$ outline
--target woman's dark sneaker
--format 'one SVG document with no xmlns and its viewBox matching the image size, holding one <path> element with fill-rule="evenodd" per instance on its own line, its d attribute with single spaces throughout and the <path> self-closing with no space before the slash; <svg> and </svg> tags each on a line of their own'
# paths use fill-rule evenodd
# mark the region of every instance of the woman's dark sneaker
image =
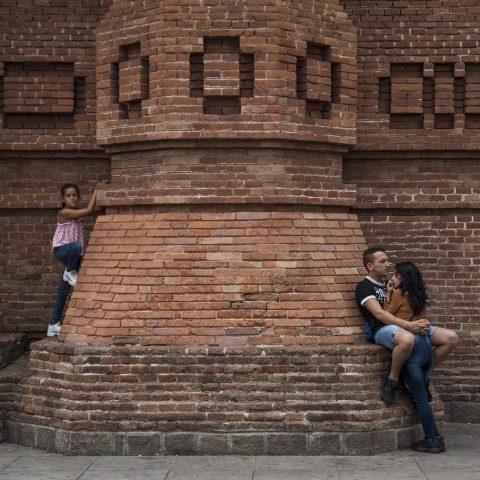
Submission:
<svg viewBox="0 0 480 480">
<path fill-rule="evenodd" d="M 418 452 L 431 453 L 440 453 L 445 450 L 445 445 L 443 441 L 443 437 L 438 436 L 433 439 L 430 439 L 426 437 L 422 440 L 418 442 L 413 445 L 412 449 Z"/>
<path fill-rule="evenodd" d="M 436 439 L 439 443 L 440 444 L 441 452 L 444 452 L 446 450 L 445 443 L 443 436 L 440 435 L 436 437 Z"/>
<path fill-rule="evenodd" d="M 398 382 L 390 379 L 387 373 L 383 381 L 381 392 L 381 399 L 385 402 L 387 406 L 393 404 L 395 396 L 396 389 L 398 388 Z"/>
</svg>

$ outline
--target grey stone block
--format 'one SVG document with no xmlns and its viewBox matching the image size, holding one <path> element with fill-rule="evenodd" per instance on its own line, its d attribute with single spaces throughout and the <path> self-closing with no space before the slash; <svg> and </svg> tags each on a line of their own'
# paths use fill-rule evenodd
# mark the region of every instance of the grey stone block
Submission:
<svg viewBox="0 0 480 480">
<path fill-rule="evenodd" d="M 20 445 L 33 448 L 36 447 L 36 432 L 37 426 L 26 424 L 17 424 L 17 435 L 16 442 Z"/>
<path fill-rule="evenodd" d="M 55 429 L 55 448 L 58 453 L 66 454 L 70 454 L 70 440 L 71 442 L 70 434 L 71 432 L 59 429 Z"/>
<path fill-rule="evenodd" d="M 414 444 L 416 440 L 416 430 L 415 426 L 410 427 L 398 430 L 397 435 L 397 449 L 403 449 L 410 448 Z"/>
<path fill-rule="evenodd" d="M 126 434 L 124 433 L 117 433 L 116 432 L 114 441 L 115 443 L 115 455 L 120 456 L 126 455 Z"/>
<path fill-rule="evenodd" d="M 127 450 L 127 455 L 132 455 L 153 456 L 161 453 L 160 441 L 160 437 L 158 433 L 139 433 L 137 434 L 128 434 L 126 438 Z"/>
<path fill-rule="evenodd" d="M 243 434 L 234 434 L 230 435 L 230 447 L 229 454 L 236 455 L 266 455 L 267 450 L 267 446 L 266 437 L 264 434 L 250 434 L 247 433 Z"/>
<path fill-rule="evenodd" d="M 228 434 L 198 434 L 198 454 L 203 455 L 228 455 Z"/>
<path fill-rule="evenodd" d="M 197 434 L 193 433 L 183 433 L 172 432 L 170 433 L 165 433 L 163 438 L 164 442 L 165 454 L 168 455 L 193 455 L 197 454 Z"/>
<path fill-rule="evenodd" d="M 10 443 L 12 443 L 16 444 L 17 442 L 17 423 L 7 420 L 4 425 L 4 441 Z"/>
<path fill-rule="evenodd" d="M 336 433 L 314 433 L 309 436 L 309 441 L 308 446 L 309 454 L 314 455 L 340 455 L 343 453 L 344 447 L 341 440 L 341 435 Z"/>
<path fill-rule="evenodd" d="M 36 447 L 48 451 L 56 451 L 55 440 L 55 432 L 52 428 L 44 427 L 39 426 L 37 429 Z"/>
<path fill-rule="evenodd" d="M 306 434 L 298 433 L 270 433 L 266 435 L 267 439 L 267 455 L 308 455 L 307 446 L 307 441 Z"/>
<path fill-rule="evenodd" d="M 112 432 L 97 433 L 72 431 L 73 432 L 68 432 L 70 437 L 69 447 L 68 451 L 63 452 L 73 455 L 83 455 L 87 456 L 104 455 L 114 455 L 115 451 L 115 434 Z"/>
<path fill-rule="evenodd" d="M 385 453 L 396 449 L 396 432 L 392 430 L 385 430 L 381 431 L 348 433 L 345 435 L 346 455 L 371 455 L 381 453 Z"/>
</svg>

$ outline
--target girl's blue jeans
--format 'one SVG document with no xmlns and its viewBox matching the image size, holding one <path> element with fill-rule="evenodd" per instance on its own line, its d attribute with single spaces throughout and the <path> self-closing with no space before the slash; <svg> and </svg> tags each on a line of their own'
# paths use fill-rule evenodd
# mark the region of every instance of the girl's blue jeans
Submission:
<svg viewBox="0 0 480 480">
<path fill-rule="evenodd" d="M 57 259 L 65 265 L 67 271 L 78 270 L 80 264 L 83 248 L 79 242 L 75 242 L 67 244 L 55 248 L 53 253 Z M 58 290 L 57 295 L 52 314 L 50 324 L 61 323 L 62 316 L 68 295 L 70 291 L 70 286 L 67 282 L 63 280 L 63 271 L 62 276 Z"/>
<path fill-rule="evenodd" d="M 434 364 L 433 350 L 430 337 L 427 335 L 415 335 L 415 342 L 413 350 L 402 370 L 403 379 L 407 388 L 410 393 L 426 437 L 432 439 L 439 435 L 432 409 L 427 399 L 426 387 L 431 375 Z"/>
</svg>

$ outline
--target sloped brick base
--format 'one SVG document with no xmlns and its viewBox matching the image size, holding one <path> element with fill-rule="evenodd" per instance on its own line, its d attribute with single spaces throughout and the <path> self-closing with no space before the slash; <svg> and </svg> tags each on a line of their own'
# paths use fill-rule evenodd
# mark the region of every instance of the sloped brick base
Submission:
<svg viewBox="0 0 480 480">
<path fill-rule="evenodd" d="M 379 399 L 379 386 L 388 361 L 388 353 L 381 347 L 374 345 L 341 346 L 220 348 L 160 346 L 154 347 L 108 346 L 96 347 L 46 340 L 33 344 L 30 365 L 33 374 L 22 387 L 23 398 L 7 410 L 6 441 L 72 454 L 150 455 L 160 454 L 372 454 L 407 447 L 415 440 L 415 416 L 411 402 L 404 390 L 400 391 L 395 406 L 388 409 Z M 437 419 L 443 416 L 442 402 L 434 401 Z"/>
</svg>

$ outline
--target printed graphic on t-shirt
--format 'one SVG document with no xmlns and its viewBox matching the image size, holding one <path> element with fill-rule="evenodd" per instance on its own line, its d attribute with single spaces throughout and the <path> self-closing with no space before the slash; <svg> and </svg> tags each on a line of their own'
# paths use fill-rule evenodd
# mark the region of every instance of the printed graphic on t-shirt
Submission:
<svg viewBox="0 0 480 480">
<path fill-rule="evenodd" d="M 385 303 L 387 299 L 387 293 L 385 287 L 375 286 L 374 289 L 376 298 L 382 307 Z"/>
</svg>

